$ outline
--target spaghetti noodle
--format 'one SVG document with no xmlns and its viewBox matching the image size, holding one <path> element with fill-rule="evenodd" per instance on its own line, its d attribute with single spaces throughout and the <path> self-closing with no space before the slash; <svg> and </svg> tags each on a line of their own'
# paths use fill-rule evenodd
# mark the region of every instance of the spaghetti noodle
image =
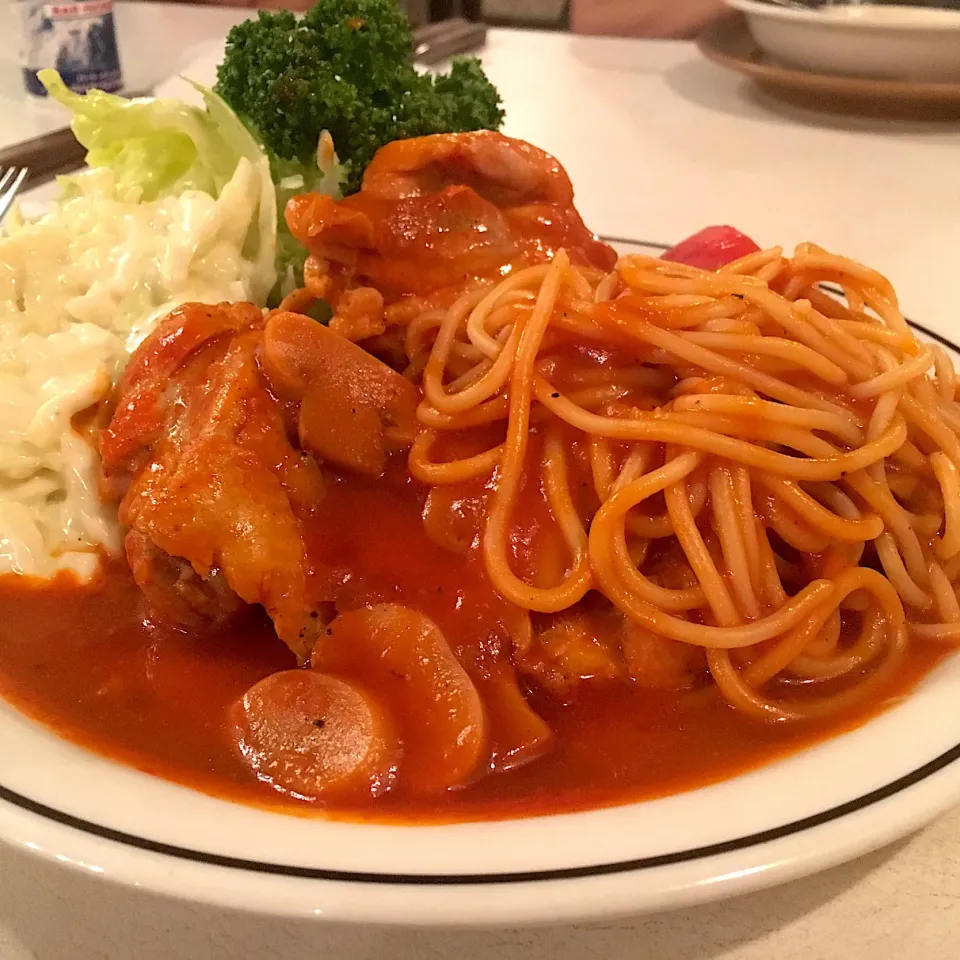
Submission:
<svg viewBox="0 0 960 960">
<path fill-rule="evenodd" d="M 458 549 L 474 539 L 493 587 L 533 619 L 515 630 L 516 658 L 522 661 L 538 628 L 602 595 L 635 627 L 661 644 L 703 648 L 708 676 L 731 705 L 755 716 L 786 721 L 836 710 L 880 688 L 913 642 L 960 640 L 960 412 L 952 363 L 943 349 L 914 339 L 886 278 L 850 260 L 803 243 L 789 259 L 778 247 L 748 255 L 714 272 L 637 255 L 623 257 L 610 275 L 572 264 L 565 254 L 463 294 L 449 309 L 422 314 L 404 329 L 410 375 L 421 380 L 420 432 L 409 454 L 409 470 L 441 499 L 444 488 L 472 489 L 482 508 L 458 515 Z M 842 288 L 844 301 L 823 291 L 823 282 Z M 542 505 L 535 524 L 526 516 L 535 500 Z"/>
</svg>

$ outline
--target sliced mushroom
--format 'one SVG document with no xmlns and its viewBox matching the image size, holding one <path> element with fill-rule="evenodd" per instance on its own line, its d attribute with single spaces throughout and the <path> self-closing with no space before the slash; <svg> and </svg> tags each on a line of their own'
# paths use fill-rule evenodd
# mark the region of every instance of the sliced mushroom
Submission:
<svg viewBox="0 0 960 960">
<path fill-rule="evenodd" d="M 507 772 L 526 765 L 548 753 L 554 746 L 554 735 L 547 723 L 533 710 L 520 687 L 513 666 L 501 663 L 485 680 L 482 686 L 485 701 L 494 720 L 492 734 L 494 745 L 490 765 L 492 771 L 498 773 Z"/>
<path fill-rule="evenodd" d="M 407 448 L 416 434 L 416 408 L 421 398 L 417 387 L 359 346 L 308 317 L 284 311 L 273 316 L 265 326 L 262 366 L 275 391 L 283 398 L 301 403 L 298 426 L 301 445 L 332 463 L 370 475 L 380 475 L 389 453 Z"/>
</svg>

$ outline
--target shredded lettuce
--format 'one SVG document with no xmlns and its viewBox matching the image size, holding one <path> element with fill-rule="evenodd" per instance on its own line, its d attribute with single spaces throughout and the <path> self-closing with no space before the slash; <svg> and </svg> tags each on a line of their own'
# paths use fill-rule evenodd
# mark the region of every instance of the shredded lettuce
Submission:
<svg viewBox="0 0 960 960">
<path fill-rule="evenodd" d="M 346 170 L 337 157 L 330 135 L 322 132 L 311 162 L 283 159 L 264 149 L 232 109 L 216 93 L 188 80 L 205 102 L 202 108 L 173 99 L 136 98 L 130 99 L 96 90 L 81 95 L 68 90 L 55 70 L 43 70 L 37 74 L 51 96 L 71 111 L 74 136 L 87 150 L 87 167 L 111 169 L 118 197 L 132 203 L 147 202 L 197 189 L 218 199 L 243 161 L 252 163 L 262 180 L 262 198 L 255 224 L 251 223 L 243 254 L 258 263 L 258 276 L 254 287 L 261 303 L 275 304 L 283 296 L 302 284 L 306 252 L 288 231 L 283 214 L 287 201 L 297 193 L 318 192 L 339 197 Z M 80 193 L 78 175 L 59 178 L 65 198 Z"/>
<path fill-rule="evenodd" d="M 276 265 L 277 269 L 278 286 L 273 299 L 279 299 L 303 284 L 303 268 L 307 252 L 291 234 L 283 216 L 287 201 L 297 194 L 312 192 L 319 192 L 337 198 L 341 196 L 340 185 L 344 177 L 344 169 L 335 152 L 333 142 L 328 133 L 324 132 L 319 139 L 314 162 L 306 164 L 299 161 L 282 159 L 271 153 L 270 158 L 271 171 L 276 187 L 278 209 L 280 213 L 278 228 Z"/>
<path fill-rule="evenodd" d="M 256 217 L 249 224 L 243 247 L 244 256 L 257 265 L 252 285 L 253 294 L 263 304 L 276 281 L 278 202 L 266 153 L 228 105 L 214 92 L 195 84 L 206 108 L 192 106 L 175 99 L 126 98 L 96 90 L 81 95 L 69 90 L 55 70 L 42 70 L 37 75 L 51 96 L 73 113 L 71 127 L 78 141 L 87 149 L 86 164 L 92 168 L 109 167 L 114 178 L 118 195 L 128 202 L 150 202 L 166 196 L 178 196 L 188 190 L 199 190 L 218 199 L 242 163 L 251 163 L 260 181 L 260 200 Z M 66 197 L 76 190 L 75 177 L 60 178 Z"/>
</svg>

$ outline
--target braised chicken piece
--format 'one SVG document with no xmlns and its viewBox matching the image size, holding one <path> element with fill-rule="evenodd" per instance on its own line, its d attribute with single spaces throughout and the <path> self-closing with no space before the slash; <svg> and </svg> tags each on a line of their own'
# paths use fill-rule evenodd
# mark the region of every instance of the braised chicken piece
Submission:
<svg viewBox="0 0 960 960">
<path fill-rule="evenodd" d="M 184 625 L 223 620 L 244 603 L 261 603 L 273 620 L 278 634 L 301 659 L 307 656 L 326 612 L 313 607 L 306 595 L 305 555 L 300 524 L 322 497 L 324 484 L 316 459 L 291 445 L 281 404 L 268 390 L 257 360 L 263 333 L 262 312 L 252 304 L 209 306 L 193 304 L 176 309 L 136 351 L 117 390 L 115 416 L 101 436 L 102 493 L 106 499 L 120 500 L 119 520 L 129 528 L 125 545 L 133 575 L 155 610 Z"/>
<path fill-rule="evenodd" d="M 489 131 L 454 134 L 441 134 L 390 143 L 379 150 L 366 170 L 361 191 L 340 201 L 314 193 L 292 198 L 285 213 L 293 235 L 311 252 L 304 272 L 308 292 L 329 302 L 336 312 L 330 328 L 355 341 L 371 337 L 385 330 L 385 309 L 408 297 L 432 306 L 446 305 L 476 279 L 498 279 L 509 269 L 544 262 L 563 246 L 573 262 L 606 271 L 614 266 L 616 253 L 587 230 L 573 204 L 573 190 L 567 174 L 553 157 L 530 144 Z"/>
<path fill-rule="evenodd" d="M 155 610 L 184 625 L 223 620 L 245 603 L 261 603 L 273 619 L 278 635 L 303 660 L 333 611 L 309 601 L 302 525 L 323 497 L 324 483 L 317 460 L 374 476 L 381 474 L 388 454 L 413 442 L 418 389 L 363 349 L 305 316 L 278 312 L 267 320 L 253 304 L 209 306 L 193 304 L 181 307 L 165 319 L 135 353 L 117 390 L 115 414 L 101 437 L 103 498 L 120 502 L 120 521 L 130 528 L 124 544 L 133 575 Z"/>
</svg>

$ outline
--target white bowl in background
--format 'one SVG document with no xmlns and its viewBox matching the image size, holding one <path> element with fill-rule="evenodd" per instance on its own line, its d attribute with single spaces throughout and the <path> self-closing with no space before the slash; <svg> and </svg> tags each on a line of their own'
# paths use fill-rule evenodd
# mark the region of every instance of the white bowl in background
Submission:
<svg viewBox="0 0 960 960">
<path fill-rule="evenodd" d="M 830 6 L 808 10 L 782 6 L 762 0 L 726 0 L 729 6 L 746 15 L 750 31 L 761 49 L 786 65 L 821 73 L 899 80 L 947 81 L 960 79 L 960 10 L 873 4 Z"/>
</svg>

